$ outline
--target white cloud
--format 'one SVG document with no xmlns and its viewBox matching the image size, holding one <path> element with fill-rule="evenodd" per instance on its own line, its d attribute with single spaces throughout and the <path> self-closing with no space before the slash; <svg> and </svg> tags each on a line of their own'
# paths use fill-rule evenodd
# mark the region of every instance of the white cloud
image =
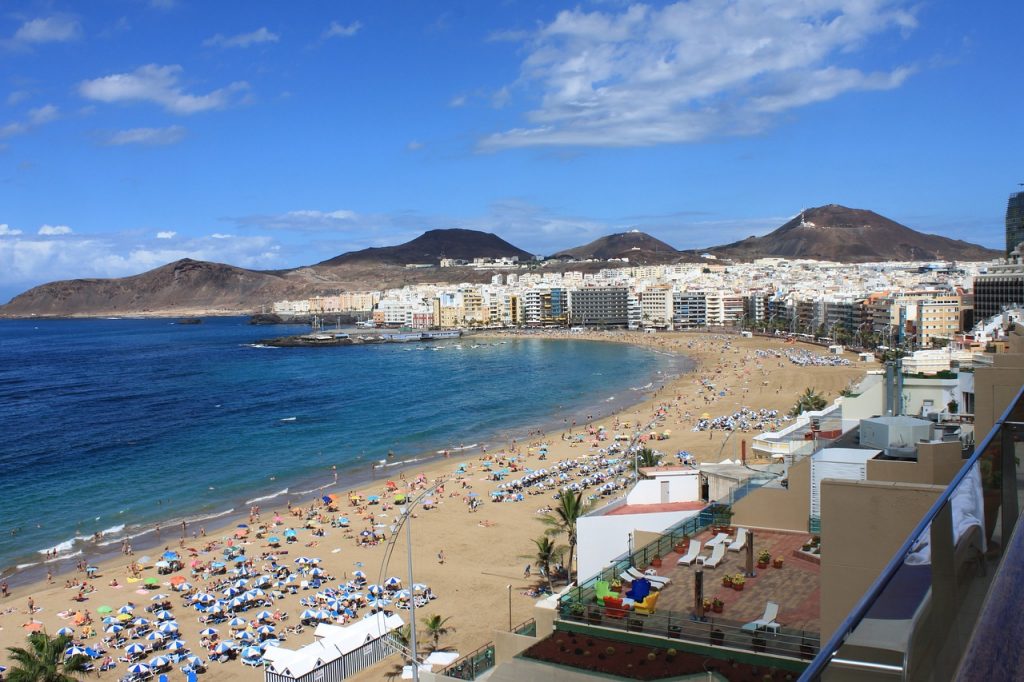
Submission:
<svg viewBox="0 0 1024 682">
<path fill-rule="evenodd" d="M 322 39 L 329 39 L 337 37 L 345 38 L 354 36 L 363 26 L 361 22 L 355 21 L 348 25 L 344 25 L 340 24 L 336 21 L 332 21 L 327 29 L 322 34 Z"/>
<path fill-rule="evenodd" d="M 44 236 L 55 236 L 68 235 L 73 233 L 73 231 L 68 225 L 58 225 L 54 226 L 45 224 L 38 229 L 38 234 Z"/>
<path fill-rule="evenodd" d="M 424 144 L 415 140 L 411 140 L 413 141 L 408 142 L 406 146 L 407 151 L 418 151 L 424 147 Z"/>
<path fill-rule="evenodd" d="M 14 106 L 29 98 L 32 95 L 28 91 L 20 90 L 18 91 L 13 91 L 9 93 L 5 101 L 8 106 Z"/>
<path fill-rule="evenodd" d="M 177 125 L 174 125 L 162 128 L 140 128 L 128 129 L 114 132 L 105 139 L 104 144 L 112 146 L 118 146 L 135 144 L 148 145 L 168 145 L 175 144 L 184 139 L 186 132 L 184 127 Z"/>
<path fill-rule="evenodd" d="M 235 236 L 231 234 L 217 233 L 212 233 L 209 238 L 216 239 L 231 239 Z"/>
<path fill-rule="evenodd" d="M 280 249 L 270 237 L 259 236 L 222 240 L 203 238 L 179 241 L 164 248 L 152 248 L 135 244 L 136 235 L 116 235 L 100 238 L 74 235 L 60 240 L 32 238 L 0 239 L 0 289 L 12 291 L 26 288 L 50 281 L 90 277 L 119 277 L 136 274 L 185 257 L 252 268 L 282 266 Z"/>
<path fill-rule="evenodd" d="M 467 102 L 467 97 L 463 94 L 459 94 L 451 99 L 449 102 L 449 106 L 453 108 L 459 108 L 464 106 Z"/>
<path fill-rule="evenodd" d="M 58 116 L 58 108 L 50 103 L 46 105 L 29 110 L 26 115 L 26 120 L 22 121 L 14 121 L 0 126 L 0 139 L 28 133 L 35 127 L 55 120 Z"/>
<path fill-rule="evenodd" d="M 182 70 L 182 66 L 147 64 L 130 73 L 115 74 L 85 81 L 79 84 L 79 93 L 88 99 L 109 103 L 131 101 L 140 101 L 156 103 L 173 113 L 186 115 L 213 109 L 222 109 L 232 103 L 235 94 L 248 89 L 248 84 L 243 81 L 235 82 L 225 87 L 200 95 L 186 93 L 179 81 Z"/>
<path fill-rule="evenodd" d="M 49 17 L 33 19 L 23 23 L 13 36 L 14 43 L 25 44 L 37 44 L 55 42 L 65 42 L 73 40 L 79 37 L 81 30 L 78 20 L 65 15 L 57 15 Z"/>
<path fill-rule="evenodd" d="M 234 219 L 237 224 L 242 227 L 257 227 L 261 229 L 306 232 L 341 230 L 349 230 L 355 228 L 359 223 L 362 217 L 353 211 L 345 210 L 324 211 L 304 209 L 291 211 L 282 214 L 272 215 L 252 215 Z"/>
<path fill-rule="evenodd" d="M 156 239 L 173 239 L 178 233 L 174 231 L 160 231 L 156 233 Z"/>
<path fill-rule="evenodd" d="M 479 145 L 485 150 L 542 145 L 636 146 L 696 141 L 719 135 L 749 134 L 765 129 L 779 113 L 854 91 L 898 88 L 914 70 L 905 64 L 876 72 L 862 71 L 855 63 L 856 53 L 866 51 L 869 42 L 893 30 L 905 35 L 916 26 L 914 11 L 904 0 L 806 0 L 790 2 L 752 0 L 724 5 L 716 0 L 690 0 L 656 8 L 636 3 L 621 11 L 564 10 L 532 35 L 516 89 L 542 92 L 537 106 L 527 114 L 527 125 L 488 136 Z"/>
<path fill-rule="evenodd" d="M 17 236 L 22 234 L 21 230 L 10 228 L 8 224 L 0 224 L 0 236 Z"/>
<path fill-rule="evenodd" d="M 30 125 L 41 125 L 55 120 L 58 116 L 58 108 L 54 105 L 48 104 L 41 107 L 29 110 L 28 117 Z"/>
<path fill-rule="evenodd" d="M 266 27 L 262 27 L 252 32 L 233 36 L 225 36 L 219 33 L 204 41 L 203 45 L 208 46 L 231 47 L 236 47 L 245 48 L 253 45 L 265 43 L 275 43 L 279 41 L 279 35 L 269 31 Z"/>
</svg>

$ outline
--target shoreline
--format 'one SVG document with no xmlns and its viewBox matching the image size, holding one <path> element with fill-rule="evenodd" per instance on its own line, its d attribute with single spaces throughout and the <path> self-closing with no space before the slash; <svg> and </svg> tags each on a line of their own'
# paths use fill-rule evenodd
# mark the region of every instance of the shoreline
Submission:
<svg viewBox="0 0 1024 682">
<path fill-rule="evenodd" d="M 344 497 L 345 480 L 334 489 L 343 495 L 337 514 L 352 518 L 352 528 L 336 529 L 322 519 L 300 527 L 298 520 L 286 519 L 300 531 L 298 543 L 275 550 L 255 538 L 237 540 L 228 518 L 199 542 L 185 541 L 199 560 L 217 559 L 224 544 L 239 541 L 254 559 L 267 552 L 284 553 L 288 566 L 296 554 L 323 558 L 322 565 L 337 582 L 347 580 L 354 570 L 365 570 L 368 576 L 396 575 L 405 578 L 404 555 L 409 552 L 415 564 L 415 581 L 429 584 L 440 599 L 416 614 L 450 617 L 455 630 L 441 641 L 464 655 L 493 638 L 492 632 L 531 618 L 535 599 L 532 592 L 544 580 L 523 574 L 523 563 L 533 550 L 532 540 L 544 530 L 539 521 L 543 508 L 552 504 L 551 489 L 518 503 L 493 502 L 489 493 L 497 487 L 489 472 L 488 461 L 503 466 L 510 453 L 503 442 L 492 451 L 416 464 L 417 479 L 455 481 L 430 510 L 418 508 L 413 520 L 414 548 L 406 545 L 403 531 L 396 539 L 390 568 L 386 562 L 389 545 L 359 546 L 360 529 L 388 528 L 390 498 L 384 497 L 384 506 L 352 507 Z M 653 445 L 670 456 L 684 448 L 704 462 L 733 456 L 741 441 L 724 431 L 691 432 L 690 412 L 730 413 L 742 405 L 788 409 L 805 386 L 816 386 L 830 401 L 853 380 L 861 378 L 874 362 L 848 367 L 797 367 L 778 359 L 767 361 L 755 356 L 758 349 L 785 347 L 779 340 L 704 333 L 655 335 L 594 333 L 594 340 L 632 342 L 662 353 L 684 355 L 695 363 L 690 371 L 664 383 L 658 381 L 631 406 L 618 405 L 613 413 L 593 421 L 615 431 L 633 432 L 631 424 L 657 423 L 657 431 L 672 429 L 671 438 Z M 3 648 L 25 641 L 22 626 L 29 617 L 51 632 L 66 624 L 72 590 L 63 590 L 63 583 L 39 581 L 15 588 L 9 598 L 0 600 L 0 664 L 8 664 Z M 562 438 L 563 428 L 556 428 L 520 442 L 516 466 L 538 468 L 599 455 L 599 444 Z M 95 591 L 87 594 L 83 605 L 71 601 L 70 612 L 134 600 L 135 585 L 107 585 L 111 577 L 122 581 L 131 558 L 119 556 L 100 563 L 100 576 L 88 580 Z M 217 665 L 217 679 L 244 682 L 262 680 L 262 672 L 236 663 Z M 181 612 L 181 636 L 188 644 L 197 644 L 201 627 L 191 610 Z M 354 676 L 355 682 L 380 680 L 390 660 Z M 302 607 L 289 595 L 274 605 L 296 617 Z M 312 640 L 312 627 L 304 635 L 291 635 L 285 646 L 295 649 Z M 356 489 L 365 495 L 382 494 L 385 477 Z M 704 393 L 701 382 L 710 376 L 725 395 Z M 401 478 L 397 470 L 393 475 L 401 490 L 415 488 L 413 477 Z M 466 504 L 473 492 L 485 502 L 477 514 Z M 31 596 L 42 610 L 28 617 L 25 598 Z M 180 534 L 168 531 L 165 543 L 175 550 Z M 539 460 L 536 446 L 543 442 L 549 451 L 544 461 Z M 622 496 L 621 490 L 596 502 L 601 506 Z M 158 588 L 169 592 L 169 576 L 160 576 Z M 125 670 L 119 667 L 104 677 L 117 680 Z M 274 507 L 263 507 L 264 519 L 269 521 Z M 772 387 L 764 386 L 759 372 L 772 379 Z M 460 475 L 455 468 L 465 460 L 468 471 Z M 585 421 L 572 431 L 587 433 Z M 77 572 L 72 578 L 80 581 L 86 574 Z M 143 575 L 155 577 L 151 567 Z"/>
<path fill-rule="evenodd" d="M 442 453 L 447 450 L 453 458 L 474 458 L 491 443 L 505 443 L 525 440 L 537 433 L 549 434 L 559 431 L 558 418 L 582 423 L 588 413 L 599 419 L 606 419 L 644 403 L 657 388 L 655 384 L 665 367 L 663 363 L 647 378 L 650 382 L 642 388 L 624 387 L 631 399 L 616 402 L 614 408 L 606 407 L 607 403 L 586 400 L 562 413 L 530 424 L 516 424 L 483 434 L 480 440 L 460 453 L 457 446 L 434 444 L 395 461 L 355 459 L 338 467 L 336 481 L 328 475 L 322 479 L 309 476 L 250 489 L 237 499 L 224 501 L 221 510 L 200 511 L 139 524 L 116 524 L 105 530 L 101 538 L 79 535 L 57 542 L 53 547 L 27 551 L 15 558 L 12 564 L 0 567 L 0 580 L 6 580 L 12 587 L 29 585 L 45 580 L 48 571 L 55 577 L 75 572 L 77 562 L 104 563 L 122 556 L 119 547 L 126 538 L 140 555 L 170 539 L 176 542 L 181 536 L 167 531 L 162 537 L 156 529 L 176 529 L 185 521 L 189 528 L 202 527 L 215 534 L 248 518 L 247 506 L 275 501 L 302 506 L 320 498 L 329 489 L 360 489 L 417 467 L 433 468 L 446 458 Z M 604 339 L 599 333 L 564 335 L 548 332 L 516 333 L 488 331 L 470 334 L 475 338 L 535 338 L 553 341 L 568 340 L 595 342 L 622 343 L 622 339 Z M 694 371 L 697 363 L 683 354 L 660 352 L 640 344 L 635 344 L 657 355 L 667 356 L 687 365 L 674 374 L 673 378 Z M 43 554 L 47 549 L 64 548 L 75 551 L 50 558 Z M 367 462 L 373 468 L 366 473 Z M 611 409 L 603 415 L 601 409 Z"/>
</svg>

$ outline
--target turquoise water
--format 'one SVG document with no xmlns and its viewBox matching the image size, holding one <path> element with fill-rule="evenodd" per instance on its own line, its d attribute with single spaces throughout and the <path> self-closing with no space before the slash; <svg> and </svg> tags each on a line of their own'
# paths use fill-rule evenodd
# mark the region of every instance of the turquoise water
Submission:
<svg viewBox="0 0 1024 682">
<path fill-rule="evenodd" d="M 167 320 L 52 320 L 0 321 L 0 521 L 0 567 L 27 566 L 44 560 L 42 550 L 58 547 L 63 558 L 118 548 L 122 537 L 143 534 L 158 524 L 179 528 L 182 518 L 198 525 L 218 515 L 243 512 L 254 502 L 268 510 L 327 485 L 342 490 L 370 476 L 373 463 L 419 459 L 443 449 L 489 443 L 492 449 L 529 430 L 605 414 L 642 398 L 640 387 L 685 370 L 684 360 L 621 344 L 526 338 L 330 348 L 258 348 L 251 345 L 262 338 L 305 331 L 301 328 L 254 327 L 237 318 L 212 318 L 199 325 L 176 325 Z M 334 487 L 332 466 L 337 468 L 339 483 Z M 91 537 L 100 530 L 105 534 L 97 543 Z"/>
</svg>

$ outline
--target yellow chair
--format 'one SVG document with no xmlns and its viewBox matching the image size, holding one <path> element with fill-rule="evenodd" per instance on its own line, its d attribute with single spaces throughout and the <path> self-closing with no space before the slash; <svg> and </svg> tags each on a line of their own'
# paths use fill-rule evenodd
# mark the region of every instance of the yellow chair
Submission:
<svg viewBox="0 0 1024 682">
<path fill-rule="evenodd" d="M 655 612 L 656 605 L 660 592 L 651 592 L 643 601 L 635 604 L 634 607 L 634 611 L 638 613 L 649 615 Z"/>
</svg>

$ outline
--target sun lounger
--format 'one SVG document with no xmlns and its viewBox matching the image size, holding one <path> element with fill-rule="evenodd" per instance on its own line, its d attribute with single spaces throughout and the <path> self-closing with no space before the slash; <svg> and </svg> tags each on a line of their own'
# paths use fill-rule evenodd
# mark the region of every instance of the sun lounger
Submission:
<svg viewBox="0 0 1024 682">
<path fill-rule="evenodd" d="M 692 538 L 689 543 L 689 547 L 687 553 L 679 558 L 677 565 L 692 565 L 700 555 L 702 543 L 698 540 Z"/>
<path fill-rule="evenodd" d="M 715 547 L 725 542 L 728 538 L 728 533 L 719 533 L 713 538 L 704 544 L 708 547 Z"/>
<path fill-rule="evenodd" d="M 777 633 L 780 626 L 775 620 L 778 614 L 779 607 L 777 603 L 768 600 L 763 614 L 761 618 L 746 624 L 741 629 L 751 631 L 766 630 L 770 630 L 774 633 Z"/>
<path fill-rule="evenodd" d="M 739 551 L 745 547 L 748 539 L 748 532 L 746 528 L 740 528 L 737 532 L 736 539 L 728 545 L 728 551 Z"/>
<path fill-rule="evenodd" d="M 715 568 L 724 558 L 726 550 L 726 546 L 723 544 L 719 544 L 714 547 L 710 557 L 701 557 L 697 559 L 705 568 Z"/>
<path fill-rule="evenodd" d="M 639 579 L 646 579 L 651 582 L 652 586 L 656 589 L 660 589 L 671 582 L 671 578 L 665 576 L 647 575 L 635 568 L 631 566 L 620 575 L 621 580 L 632 581 Z"/>
</svg>

